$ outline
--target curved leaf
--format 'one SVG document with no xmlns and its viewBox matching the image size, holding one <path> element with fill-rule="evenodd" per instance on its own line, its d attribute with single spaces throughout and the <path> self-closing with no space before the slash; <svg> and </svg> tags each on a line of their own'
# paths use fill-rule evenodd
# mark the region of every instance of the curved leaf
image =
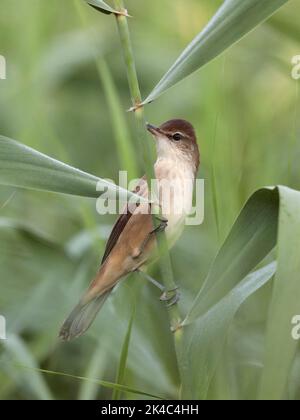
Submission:
<svg viewBox="0 0 300 420">
<path fill-rule="evenodd" d="M 265 188 L 257 191 L 250 198 L 241 212 L 219 252 L 212 266 L 205 282 L 194 302 L 183 324 L 186 325 L 194 321 L 203 315 L 221 299 L 265 258 L 276 245 L 279 204 L 279 197 L 278 188 L 270 189 Z"/>
<path fill-rule="evenodd" d="M 289 0 L 225 0 L 223 4 L 215 15 L 205 28 L 196 37 L 187 47 L 153 90 L 143 103 L 146 104 L 151 102 L 161 95 L 165 91 L 185 78 L 215 58 L 225 50 L 239 40 L 259 24 L 265 20 Z"/>
<path fill-rule="evenodd" d="M 285 187 L 280 187 L 280 206 L 277 254 L 278 267 L 274 284 L 274 289 L 268 319 L 265 354 L 266 354 L 259 398 L 265 400 L 281 400 L 287 397 L 287 387 L 292 365 L 294 361 L 297 349 L 299 348 L 299 342 L 292 337 L 292 320 L 295 315 L 299 315 L 300 309 L 300 281 L 299 277 L 300 269 L 300 193 Z"/>
<path fill-rule="evenodd" d="M 0 184 L 25 188 L 41 190 L 74 195 L 95 198 L 100 196 L 106 190 L 111 193 L 113 198 L 119 197 L 125 200 L 132 196 L 139 197 L 128 192 L 112 183 L 82 171 L 45 155 L 35 150 L 8 138 L 0 136 Z M 100 186 L 103 192 L 98 191 Z"/>
<path fill-rule="evenodd" d="M 266 344 L 266 358 L 260 393 L 261 399 L 281 399 L 285 397 L 291 368 L 297 350 L 297 341 L 293 340 L 291 334 L 293 316 L 299 312 L 300 292 L 299 274 L 300 270 L 299 246 L 300 242 L 300 192 L 280 186 L 272 189 L 266 188 L 255 192 L 245 206 L 220 250 L 213 264 L 205 282 L 183 324 L 188 326 L 184 330 L 185 337 L 181 367 L 184 380 L 183 395 L 189 398 L 198 397 L 205 398 L 219 358 L 229 325 L 239 307 L 250 294 L 257 290 L 271 278 L 275 268 L 271 265 L 250 275 L 243 280 L 245 276 L 259 264 L 277 244 L 277 258 L 278 266 L 271 306 Z"/>
<path fill-rule="evenodd" d="M 268 282 L 274 275 L 276 271 L 276 263 L 271 263 L 263 268 L 250 274 L 227 295 L 194 324 L 186 329 L 184 339 L 184 345 L 181 360 L 181 369 L 183 385 L 183 398 L 194 399 L 206 399 L 209 386 L 217 368 L 230 325 L 235 315 L 242 304 L 253 294 Z"/>
</svg>

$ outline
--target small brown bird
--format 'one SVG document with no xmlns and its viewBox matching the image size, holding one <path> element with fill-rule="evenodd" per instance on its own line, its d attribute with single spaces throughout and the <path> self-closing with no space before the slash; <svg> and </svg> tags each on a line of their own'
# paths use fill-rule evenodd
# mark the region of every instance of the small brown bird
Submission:
<svg viewBox="0 0 300 420">
<path fill-rule="evenodd" d="M 170 248 L 178 238 L 183 229 L 186 216 L 190 211 L 192 206 L 193 185 L 199 165 L 199 152 L 194 128 L 189 122 L 179 119 L 173 119 L 157 127 L 147 124 L 147 129 L 156 138 L 157 158 L 155 165 L 156 188 L 162 216 L 158 228 L 154 229 L 150 203 L 142 203 L 134 206 L 128 205 L 117 221 L 108 240 L 100 268 L 95 278 L 88 289 L 62 326 L 59 336 L 64 340 L 70 340 L 82 335 L 90 326 L 112 290 L 121 279 L 130 273 L 137 271 L 142 272 L 148 263 L 157 257 L 156 233 L 160 230 L 165 230 Z M 148 185 L 145 176 L 138 183 L 135 193 L 148 199 Z M 160 299 L 174 303 L 178 297 L 177 293 L 171 298 L 161 285 L 145 273 L 145 277 L 165 292 Z"/>
</svg>

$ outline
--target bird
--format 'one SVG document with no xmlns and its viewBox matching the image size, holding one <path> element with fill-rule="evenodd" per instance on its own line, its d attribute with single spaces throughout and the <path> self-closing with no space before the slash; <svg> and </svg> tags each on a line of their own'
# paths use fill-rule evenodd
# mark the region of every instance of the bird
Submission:
<svg viewBox="0 0 300 420">
<path fill-rule="evenodd" d="M 193 188 L 200 162 L 200 155 L 195 130 L 190 122 L 182 119 L 172 119 L 157 127 L 147 122 L 146 128 L 152 135 L 156 144 L 157 159 L 154 165 L 156 192 L 156 203 L 160 208 L 160 214 L 156 216 L 159 224 L 155 227 L 151 210 L 154 205 L 154 201 L 149 199 L 150 194 L 146 176 L 141 177 L 133 193 L 147 199 L 133 204 L 126 204 L 125 209 L 117 220 L 108 239 L 100 267 L 94 279 L 76 306 L 64 322 L 59 334 L 60 338 L 65 341 L 70 341 L 83 335 L 91 325 L 108 297 L 116 285 L 130 273 L 139 272 L 163 291 L 161 300 L 167 301 L 171 305 L 178 301 L 179 296 L 176 290 L 168 291 L 158 282 L 146 273 L 148 265 L 159 257 L 156 235 L 161 231 L 165 231 L 168 247 L 171 248 L 180 236 L 184 228 L 186 217 L 192 207 Z M 169 292 L 175 292 L 171 299 Z"/>
</svg>

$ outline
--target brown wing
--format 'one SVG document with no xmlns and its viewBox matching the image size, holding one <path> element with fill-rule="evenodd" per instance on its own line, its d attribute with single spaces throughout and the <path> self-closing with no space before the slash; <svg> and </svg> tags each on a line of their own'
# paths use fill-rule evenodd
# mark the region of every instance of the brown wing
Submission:
<svg viewBox="0 0 300 420">
<path fill-rule="evenodd" d="M 120 236 L 131 217 L 133 213 L 136 208 L 136 205 L 135 207 L 131 205 L 131 212 L 129 209 L 127 204 L 123 212 L 117 220 L 114 226 L 106 245 L 105 251 L 101 262 L 101 266 L 105 262 L 107 258 L 116 244 Z M 138 195 L 146 197 L 148 193 L 148 189 L 146 179 L 146 175 L 140 179 L 140 180 L 137 186 L 133 192 Z"/>
</svg>

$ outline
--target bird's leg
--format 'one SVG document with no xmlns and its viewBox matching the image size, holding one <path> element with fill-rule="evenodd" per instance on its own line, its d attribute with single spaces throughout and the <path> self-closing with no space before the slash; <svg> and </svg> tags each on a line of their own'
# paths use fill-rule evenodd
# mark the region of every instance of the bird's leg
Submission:
<svg viewBox="0 0 300 420">
<path fill-rule="evenodd" d="M 162 216 L 155 216 L 155 217 L 160 223 L 154 230 L 149 233 L 152 234 L 164 231 L 166 228 L 168 224 L 168 219 L 167 219 Z"/>
<path fill-rule="evenodd" d="M 166 229 L 168 222 L 168 220 L 162 217 L 160 217 L 156 216 L 156 219 L 160 221 L 160 223 L 155 229 L 148 233 L 147 237 L 145 238 L 137 252 L 135 253 L 134 258 L 139 258 L 144 251 L 147 245 L 152 238 L 154 234 L 161 232 L 162 232 Z"/>
<path fill-rule="evenodd" d="M 180 288 L 176 287 L 174 289 L 166 290 L 166 288 L 160 283 L 146 273 L 142 271 L 138 270 L 136 270 L 139 274 L 143 276 L 145 279 L 158 288 L 163 292 L 160 298 L 161 302 L 166 302 L 166 306 L 168 307 L 172 306 L 178 302 L 180 298 L 180 294 L 178 290 Z"/>
<path fill-rule="evenodd" d="M 160 283 L 146 273 L 140 270 L 136 270 L 138 274 L 139 274 L 145 278 L 145 279 L 158 288 L 164 293 L 165 293 L 165 287 Z"/>
<path fill-rule="evenodd" d="M 165 231 L 166 228 L 168 224 L 168 220 L 166 218 L 162 217 L 155 216 L 155 217 L 160 223 L 157 227 L 150 232 L 147 237 L 144 241 L 142 245 L 143 249 L 154 234 L 159 233 Z"/>
</svg>

